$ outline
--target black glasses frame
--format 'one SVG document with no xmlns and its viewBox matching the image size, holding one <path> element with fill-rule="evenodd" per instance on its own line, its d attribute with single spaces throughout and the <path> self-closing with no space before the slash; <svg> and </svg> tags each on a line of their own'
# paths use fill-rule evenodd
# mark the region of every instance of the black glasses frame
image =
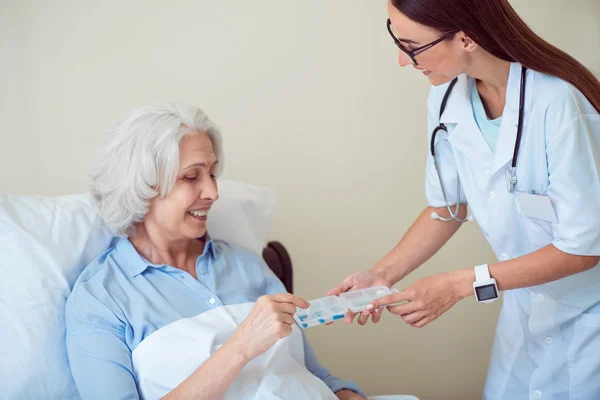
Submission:
<svg viewBox="0 0 600 400">
<path fill-rule="evenodd" d="M 414 65 L 418 66 L 419 65 L 415 57 L 439 43 L 445 40 L 454 36 L 458 31 L 451 32 L 445 35 L 434 41 L 413 50 L 409 50 L 403 46 L 395 35 L 392 30 L 391 23 L 390 19 L 388 17 L 387 22 L 387 29 L 390 35 L 393 39 L 396 45 L 404 54 L 410 58 Z"/>
</svg>

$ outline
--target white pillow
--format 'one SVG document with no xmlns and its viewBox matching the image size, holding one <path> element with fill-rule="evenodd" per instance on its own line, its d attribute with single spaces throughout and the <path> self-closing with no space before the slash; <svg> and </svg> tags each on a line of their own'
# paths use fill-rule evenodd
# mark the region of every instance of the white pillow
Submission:
<svg viewBox="0 0 600 400">
<path fill-rule="evenodd" d="M 275 198 L 273 190 L 234 181 L 219 181 L 218 188 L 219 198 L 212 207 L 208 218 L 207 229 L 211 237 L 240 245 L 253 251 L 260 255 L 265 245 L 267 236 L 273 220 L 275 211 Z"/>
<path fill-rule="evenodd" d="M 36 196 L 0 195 L 0 372 L 0 398 L 5 399 L 79 399 L 78 394 L 69 369 L 65 346 L 64 306 L 73 284 L 84 267 L 111 244 L 113 236 L 95 213 L 89 195 L 74 195 L 49 198 Z M 239 244 L 261 254 L 274 213 L 274 193 L 270 190 L 233 181 L 221 181 L 219 185 L 220 198 L 214 205 L 209 216 L 208 230 L 213 238 Z"/>
</svg>

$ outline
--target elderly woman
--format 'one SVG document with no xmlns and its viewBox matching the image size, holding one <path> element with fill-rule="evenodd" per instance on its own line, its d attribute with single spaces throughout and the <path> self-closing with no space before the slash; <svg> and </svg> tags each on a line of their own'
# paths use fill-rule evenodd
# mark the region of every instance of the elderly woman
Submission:
<svg viewBox="0 0 600 400">
<path fill-rule="evenodd" d="M 123 120 L 111 134 L 91 177 L 91 187 L 98 211 L 109 227 L 122 238 L 85 269 L 78 279 L 67 302 L 66 314 L 68 358 L 81 398 L 116 399 L 156 398 L 305 399 L 365 399 L 356 384 L 336 378 L 322 367 L 294 321 L 296 307 L 308 307 L 307 301 L 286 292 L 283 285 L 255 253 L 209 237 L 206 226 L 211 207 L 218 198 L 217 178 L 224 167 L 220 132 L 200 109 L 189 105 L 168 104 L 160 106 L 139 108 Z"/>
</svg>

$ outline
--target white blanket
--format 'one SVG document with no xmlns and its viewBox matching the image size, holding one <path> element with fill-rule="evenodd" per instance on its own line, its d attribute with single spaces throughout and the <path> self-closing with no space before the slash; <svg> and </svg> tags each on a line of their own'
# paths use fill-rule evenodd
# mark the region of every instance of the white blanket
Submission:
<svg viewBox="0 0 600 400">
<path fill-rule="evenodd" d="M 134 370 L 138 379 L 140 395 L 145 399 L 159 399 L 171 391 L 189 376 L 221 346 L 225 343 L 242 321 L 246 318 L 255 303 L 246 303 L 216 308 L 193 318 L 179 320 L 156 331 L 142 341 L 132 354 Z M 304 400 L 333 399 L 337 398 L 327 386 L 305 368 L 303 337 L 299 328 L 294 325 L 292 334 L 286 338 L 279 340 L 269 351 L 254 359 L 244 367 L 225 394 L 223 399 L 259 400 L 291 399 Z"/>
</svg>

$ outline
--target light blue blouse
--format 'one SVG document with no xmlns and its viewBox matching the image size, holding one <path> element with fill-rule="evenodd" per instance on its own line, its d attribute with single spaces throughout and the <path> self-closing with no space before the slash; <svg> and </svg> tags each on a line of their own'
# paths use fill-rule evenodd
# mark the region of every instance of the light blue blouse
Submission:
<svg viewBox="0 0 600 400">
<path fill-rule="evenodd" d="M 256 301 L 259 296 L 286 292 L 284 286 L 258 255 L 246 249 L 208 238 L 203 254 L 198 258 L 196 264 L 197 280 L 186 272 L 168 265 L 155 265 L 144 260 L 137 252 L 129 240 L 124 237 L 85 269 L 75 284 L 66 306 L 67 348 L 70 365 L 80 395 L 85 399 L 139 399 L 132 363 L 132 353 L 145 338 L 157 330 L 180 319 L 194 317 L 204 312 L 221 306 Z M 323 381 L 334 392 L 346 388 L 363 394 L 353 382 L 338 379 L 321 366 L 305 338 L 305 361 L 307 369 Z"/>
</svg>

